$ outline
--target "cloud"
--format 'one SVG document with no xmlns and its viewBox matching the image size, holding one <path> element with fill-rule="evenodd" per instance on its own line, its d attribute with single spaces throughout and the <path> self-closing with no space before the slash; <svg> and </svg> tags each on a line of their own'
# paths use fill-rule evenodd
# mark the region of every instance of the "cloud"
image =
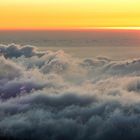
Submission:
<svg viewBox="0 0 140 140">
<path fill-rule="evenodd" d="M 0 59 L 0 80 L 7 79 L 13 79 L 20 76 L 21 75 L 23 71 L 22 72 L 22 67 L 21 67 L 15 63 L 10 60 L 6 60 L 5 58 L 1 56 Z"/>
<path fill-rule="evenodd" d="M 0 125 L 0 139 L 16 139 L 23 140 L 27 139 L 42 140 L 46 139 L 51 140 L 61 140 L 65 139 L 70 140 L 115 140 L 121 139 L 126 140 L 140 140 L 140 94 L 140 78 L 139 67 L 140 63 L 139 59 L 115 61 L 105 57 L 79 59 L 71 56 L 62 51 L 53 52 L 51 51 L 40 52 L 36 50 L 27 48 L 25 46 L 7 45 L 9 46 L 4 45 L 2 52 L 4 56 L 0 56 Z M 10 48 L 12 50 L 7 53 Z"/>
<path fill-rule="evenodd" d="M 34 49 L 36 48 L 30 45 L 21 46 L 14 44 L 10 44 L 6 46 L 7 45 L 2 45 L 1 43 L 0 48 L 0 53 L 3 55 L 7 58 L 17 57 L 15 58 L 22 56 L 22 55 L 26 57 L 30 57 L 36 55 L 41 56 L 44 54 L 42 53 L 37 53 L 36 49 Z"/>
</svg>

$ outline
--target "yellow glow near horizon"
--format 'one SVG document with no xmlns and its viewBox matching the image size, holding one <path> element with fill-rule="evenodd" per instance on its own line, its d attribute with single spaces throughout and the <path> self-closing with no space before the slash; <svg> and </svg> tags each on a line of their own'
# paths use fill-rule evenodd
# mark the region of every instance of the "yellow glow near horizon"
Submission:
<svg viewBox="0 0 140 140">
<path fill-rule="evenodd" d="M 8 0 L 4 1 L 0 1 L 0 29 L 57 29 L 86 28 L 109 27 L 113 28 L 114 27 L 120 28 L 124 27 L 127 28 L 131 27 L 130 28 L 134 27 L 135 28 L 140 26 L 140 0 L 116 0 L 118 1 L 110 0 Z"/>
</svg>

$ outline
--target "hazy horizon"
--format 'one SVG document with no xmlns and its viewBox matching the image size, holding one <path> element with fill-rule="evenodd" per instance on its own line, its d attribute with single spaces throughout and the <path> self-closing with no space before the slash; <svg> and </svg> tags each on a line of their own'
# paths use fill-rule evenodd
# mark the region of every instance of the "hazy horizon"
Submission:
<svg viewBox="0 0 140 140">
<path fill-rule="evenodd" d="M 84 46 L 140 46 L 140 30 L 109 30 L 105 29 L 107 30 L 52 30 L 44 30 L 46 31 L 40 30 L 22 30 L 4 31 L 0 31 L 0 43 L 13 43 L 26 44 L 28 43 L 32 45 L 38 45 L 43 47 L 44 45 L 53 47 L 54 46 L 64 46 L 65 44 L 65 47 L 70 46 L 78 46 L 77 44 Z M 57 42 L 57 43 L 55 42 L 56 40 Z M 82 43 L 83 41 L 83 45 Z"/>
</svg>

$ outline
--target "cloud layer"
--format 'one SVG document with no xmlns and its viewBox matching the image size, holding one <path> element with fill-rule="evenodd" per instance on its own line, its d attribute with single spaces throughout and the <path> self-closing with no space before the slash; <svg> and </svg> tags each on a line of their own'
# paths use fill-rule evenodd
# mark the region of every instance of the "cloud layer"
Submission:
<svg viewBox="0 0 140 140">
<path fill-rule="evenodd" d="M 115 61 L 104 57 L 79 59 L 71 56 L 62 51 L 52 52 L 47 50 L 46 52 L 40 52 L 34 47 L 28 45 L 24 46 L 15 45 L 14 43 L 9 45 L 0 45 L 1 52 L 0 61 L 0 115 L 0 139 L 14 139 L 24 140 L 28 139 L 41 140 L 47 139 L 48 140 L 102 140 L 116 140 L 120 139 L 127 140 L 139 140 L 140 138 L 140 80 L 140 59 L 127 60 L 121 61 Z"/>
</svg>

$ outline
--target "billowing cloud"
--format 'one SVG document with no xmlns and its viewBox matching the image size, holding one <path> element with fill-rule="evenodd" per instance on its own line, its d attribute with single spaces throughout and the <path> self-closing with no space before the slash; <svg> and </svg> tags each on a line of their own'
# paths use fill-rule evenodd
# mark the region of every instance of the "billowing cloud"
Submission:
<svg viewBox="0 0 140 140">
<path fill-rule="evenodd" d="M 21 67 L 15 63 L 9 60 L 6 60 L 2 55 L 0 58 L 0 81 L 4 79 L 13 79 L 20 76 L 22 73 L 23 72 L 22 67 Z"/>
<path fill-rule="evenodd" d="M 93 140 L 116 140 L 120 139 L 127 140 L 139 140 L 140 138 L 140 80 L 140 59 L 115 61 L 104 57 L 79 59 L 71 56 L 62 51 L 54 52 L 49 51 L 43 52 L 39 52 L 26 46 L 21 47 L 13 44 L 1 47 L 0 66 L 0 137 L 2 139 L 16 139 L 23 140 L 27 139 L 42 140 L 46 139 L 49 140 Z"/>
<path fill-rule="evenodd" d="M 41 56 L 44 54 L 40 53 L 36 53 L 38 52 L 34 49 L 36 48 L 30 45 L 22 46 L 14 44 L 8 44 L 10 45 L 5 46 L 7 45 L 0 45 L 0 53 L 6 57 L 7 58 L 17 57 L 15 58 L 22 56 L 22 55 L 26 57 L 30 57 L 36 55 Z"/>
</svg>

